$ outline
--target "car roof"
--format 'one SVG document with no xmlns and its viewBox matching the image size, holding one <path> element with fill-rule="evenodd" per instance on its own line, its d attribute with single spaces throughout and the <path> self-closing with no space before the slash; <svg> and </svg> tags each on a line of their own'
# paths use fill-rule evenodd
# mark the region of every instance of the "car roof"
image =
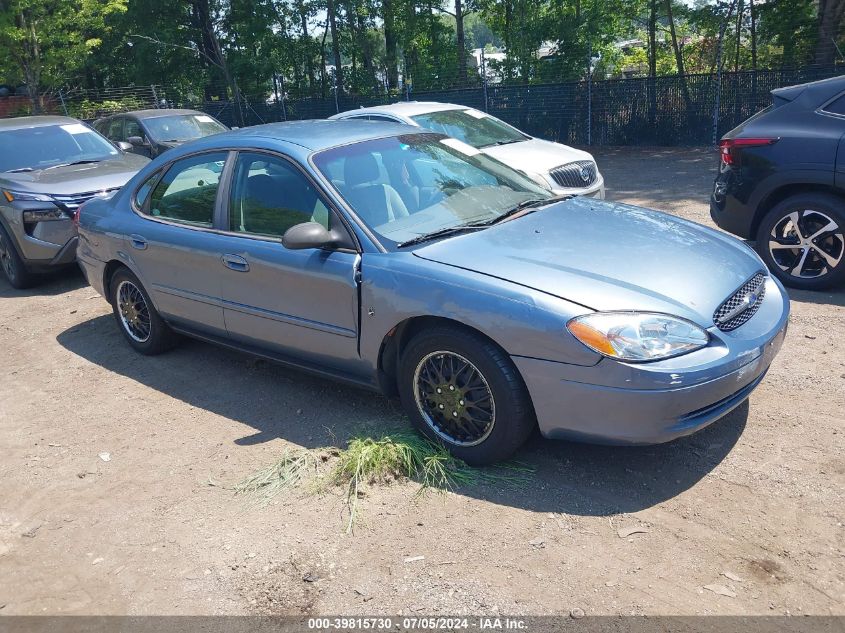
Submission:
<svg viewBox="0 0 845 633">
<path fill-rule="evenodd" d="M 196 148 L 201 144 L 216 146 L 225 146 L 227 141 L 235 139 L 260 138 L 291 143 L 313 151 L 317 151 L 361 141 L 410 133 L 418 134 L 421 130 L 417 127 L 396 123 L 350 120 L 327 120 L 306 120 L 264 124 L 220 133 L 191 142 L 191 147 Z"/>
<path fill-rule="evenodd" d="M 201 115 L 210 116 L 203 112 L 189 109 L 163 109 L 149 109 L 120 112 L 108 115 L 102 118 L 109 118 L 117 116 L 132 116 L 141 119 L 148 119 L 168 116 L 191 115 Z"/>
<path fill-rule="evenodd" d="M 0 119 L 0 131 L 24 129 L 49 126 L 75 124 L 80 124 L 79 120 L 70 117 L 50 115 L 40 115 L 38 116 L 29 116 Z"/>
<path fill-rule="evenodd" d="M 349 115 L 359 113 L 392 113 L 409 117 L 432 112 L 461 109 L 462 110 L 469 109 L 469 106 L 448 103 L 417 101 L 403 101 L 392 104 L 362 108 L 341 113 L 341 115 Z"/>
</svg>

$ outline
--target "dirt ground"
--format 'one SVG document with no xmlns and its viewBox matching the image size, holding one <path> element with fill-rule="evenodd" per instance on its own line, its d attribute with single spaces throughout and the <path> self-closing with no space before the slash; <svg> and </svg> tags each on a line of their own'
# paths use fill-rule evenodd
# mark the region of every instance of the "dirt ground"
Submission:
<svg viewBox="0 0 845 633">
<path fill-rule="evenodd" d="M 152 359 L 135 355 L 123 341 L 104 301 L 73 272 L 24 293 L 0 283 L 0 614 L 561 614 L 576 608 L 592 614 L 845 614 L 845 293 L 791 293 L 793 314 L 786 343 L 765 381 L 742 407 L 701 433 L 666 445 L 642 448 L 597 447 L 533 438 L 517 458 L 537 468 L 520 486 L 478 485 L 452 493 L 417 496 L 413 482 L 369 489 L 362 502 L 365 520 L 352 536 L 345 533 L 343 494 L 281 496 L 268 507 L 255 508 L 227 487 L 278 457 L 285 447 L 339 445 L 356 433 L 379 433 L 405 424 L 396 403 L 201 343 L 188 341 L 172 353 Z M 610 198 L 656 207 L 708 224 L 707 198 L 716 162 L 712 150 L 598 150 Z M 620 531 L 633 526 L 645 531 L 621 538 Z"/>
</svg>

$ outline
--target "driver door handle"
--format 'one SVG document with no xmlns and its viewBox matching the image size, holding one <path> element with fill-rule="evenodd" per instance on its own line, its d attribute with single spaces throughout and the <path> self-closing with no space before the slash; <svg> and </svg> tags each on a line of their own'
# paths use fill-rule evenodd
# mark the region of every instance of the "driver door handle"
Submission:
<svg viewBox="0 0 845 633">
<path fill-rule="evenodd" d="M 225 266 L 230 269 L 239 272 L 249 272 L 249 265 L 246 259 L 240 256 L 229 254 L 222 255 L 222 260 Z"/>
</svg>

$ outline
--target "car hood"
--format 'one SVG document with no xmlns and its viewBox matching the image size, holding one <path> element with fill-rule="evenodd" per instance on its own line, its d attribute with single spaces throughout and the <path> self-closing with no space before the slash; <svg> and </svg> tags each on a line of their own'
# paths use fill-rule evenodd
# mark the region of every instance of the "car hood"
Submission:
<svg viewBox="0 0 845 633">
<path fill-rule="evenodd" d="M 539 139 L 532 138 L 521 142 L 488 147 L 481 149 L 484 153 L 515 169 L 546 175 L 551 169 L 573 161 L 588 160 L 594 160 L 589 153 L 568 146 Z"/>
<path fill-rule="evenodd" d="M 3 186 L 22 191 L 59 195 L 71 195 L 121 187 L 136 173 L 149 162 L 149 158 L 127 153 L 95 163 L 74 165 L 30 172 L 0 173 L 0 182 Z"/>
<path fill-rule="evenodd" d="M 713 313 L 719 305 L 764 266 L 751 249 L 735 238 L 697 224 L 662 213 L 632 206 L 577 197 L 542 208 L 530 214 L 475 232 L 440 241 L 415 250 L 415 255 L 425 259 L 495 277 L 541 291 L 595 310 L 642 310 L 673 314 L 690 320 L 704 327 L 713 326 Z"/>
</svg>

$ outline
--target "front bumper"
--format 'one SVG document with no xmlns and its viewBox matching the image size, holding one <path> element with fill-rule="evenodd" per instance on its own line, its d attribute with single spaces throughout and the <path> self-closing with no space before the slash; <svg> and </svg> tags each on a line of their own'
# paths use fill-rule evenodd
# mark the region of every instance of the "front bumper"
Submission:
<svg viewBox="0 0 845 633">
<path fill-rule="evenodd" d="M 718 420 L 743 402 L 761 381 L 781 346 L 786 332 L 789 310 L 788 298 L 778 282 L 771 278 L 767 282 L 767 295 L 758 313 L 744 325 L 730 333 L 711 329 L 713 340 L 708 347 L 690 354 L 654 363 L 630 364 L 604 359 L 593 367 L 577 367 L 551 361 L 520 357 L 513 358 L 530 392 L 541 431 L 548 438 L 572 439 L 607 444 L 652 444 L 665 442 L 693 433 Z"/>
</svg>

